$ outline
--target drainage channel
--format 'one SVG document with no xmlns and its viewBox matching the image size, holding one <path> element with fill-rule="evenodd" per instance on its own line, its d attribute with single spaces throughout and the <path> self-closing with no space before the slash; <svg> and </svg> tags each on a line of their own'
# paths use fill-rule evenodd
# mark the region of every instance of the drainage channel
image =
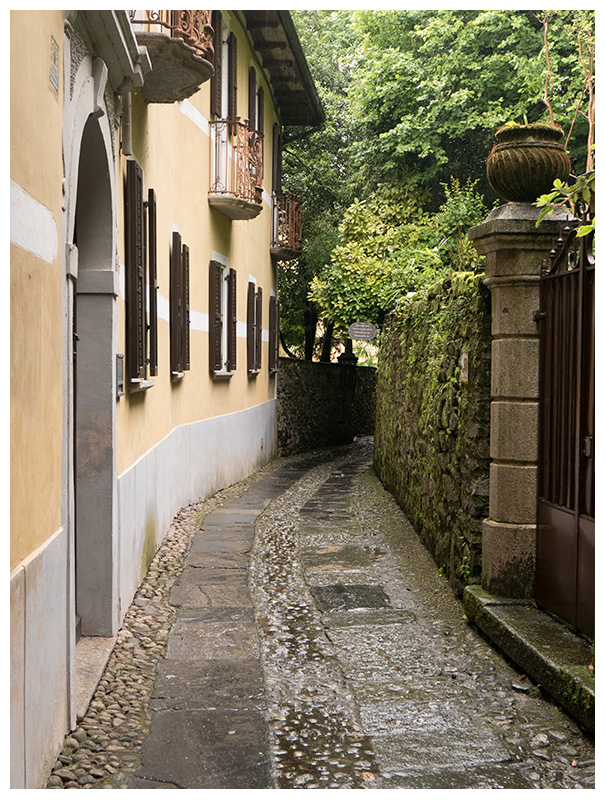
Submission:
<svg viewBox="0 0 605 800">
<path fill-rule="evenodd" d="M 362 587 L 310 587 L 306 585 L 297 538 L 298 526 L 327 517 L 346 528 L 356 524 L 348 509 L 352 482 L 364 464 L 351 460 L 331 463 L 313 471 L 276 501 L 257 523 L 256 538 L 251 560 L 251 576 L 260 636 L 273 755 L 275 788 L 372 788 L 375 784 L 377 768 L 369 739 L 363 734 L 354 700 L 341 671 L 321 618 L 320 607 L 343 608 L 378 602 L 371 586 L 369 593 Z"/>
</svg>

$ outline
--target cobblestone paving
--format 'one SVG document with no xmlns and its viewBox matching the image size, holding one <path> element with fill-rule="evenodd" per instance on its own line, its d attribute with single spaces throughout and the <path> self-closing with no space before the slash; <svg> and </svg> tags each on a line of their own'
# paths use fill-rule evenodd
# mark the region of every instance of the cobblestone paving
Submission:
<svg viewBox="0 0 605 800">
<path fill-rule="evenodd" d="M 573 722 L 466 624 L 462 608 L 402 513 L 371 472 L 371 440 L 334 451 L 269 506 L 258 519 L 250 573 L 262 659 L 275 788 L 594 788 L 594 744 Z M 178 514 L 126 617 L 110 660 L 85 717 L 66 739 L 46 788 L 125 788 L 136 767 L 153 718 L 150 704 L 159 660 L 164 657 L 175 613 L 168 596 L 180 575 L 193 538 L 205 515 L 278 467 L 276 461 L 253 478 Z"/>
</svg>

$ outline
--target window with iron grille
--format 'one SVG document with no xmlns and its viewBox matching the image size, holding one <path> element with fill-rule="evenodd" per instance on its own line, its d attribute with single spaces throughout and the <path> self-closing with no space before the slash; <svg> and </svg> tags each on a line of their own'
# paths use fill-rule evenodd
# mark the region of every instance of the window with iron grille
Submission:
<svg viewBox="0 0 605 800">
<path fill-rule="evenodd" d="M 261 369 L 262 363 L 262 288 L 257 288 L 254 282 L 250 281 L 248 284 L 247 307 L 247 368 L 249 373 L 253 375 L 258 373 Z"/>
<path fill-rule="evenodd" d="M 126 170 L 125 201 L 125 256 L 126 282 L 126 373 L 129 389 L 134 390 L 154 385 L 146 378 L 158 375 L 157 340 L 157 239 L 155 191 L 148 189 L 147 200 L 144 199 L 144 181 L 143 170 L 135 159 L 128 159 Z M 147 296 L 149 300 L 149 314 L 147 310 Z"/>
<path fill-rule="evenodd" d="M 189 286 L 189 272 L 190 256 L 188 246 L 182 243 L 181 235 L 175 230 L 172 236 L 172 243 L 170 259 L 170 339 L 171 371 L 173 376 L 179 376 L 190 368 Z"/>
<path fill-rule="evenodd" d="M 232 374 L 236 370 L 237 297 L 237 291 L 236 270 L 228 268 L 216 261 L 211 261 L 209 268 L 209 341 L 210 371 L 216 376 Z"/>
</svg>

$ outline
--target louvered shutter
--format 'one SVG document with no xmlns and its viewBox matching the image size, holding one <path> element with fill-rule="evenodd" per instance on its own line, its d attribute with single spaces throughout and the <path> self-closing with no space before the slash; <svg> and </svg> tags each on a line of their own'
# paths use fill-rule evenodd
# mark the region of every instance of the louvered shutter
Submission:
<svg viewBox="0 0 605 800">
<path fill-rule="evenodd" d="M 248 283 L 247 306 L 247 368 L 251 373 L 255 368 L 255 285 L 252 281 Z"/>
<path fill-rule="evenodd" d="M 281 195 L 281 183 L 282 177 L 281 173 L 282 167 L 282 143 L 281 130 L 279 125 L 276 122 L 273 127 L 273 138 L 272 169 L 272 190 L 274 195 Z"/>
<path fill-rule="evenodd" d="M 209 271 L 209 349 L 210 369 L 213 373 L 221 371 L 223 366 L 222 359 L 222 284 L 223 268 L 221 264 L 215 261 L 211 261 Z"/>
<path fill-rule="evenodd" d="M 256 72 L 252 65 L 249 69 L 248 115 L 249 123 L 249 129 L 255 131 L 257 130 L 257 89 Z"/>
<path fill-rule="evenodd" d="M 157 376 L 158 372 L 158 325 L 157 302 L 157 215 L 155 195 L 154 189 L 149 188 L 148 193 L 148 240 L 149 292 L 149 354 L 150 376 Z"/>
<path fill-rule="evenodd" d="M 257 129 L 261 137 L 261 179 L 264 178 L 264 90 L 261 85 L 258 89 Z"/>
<path fill-rule="evenodd" d="M 182 322 L 184 310 L 182 306 L 183 295 L 182 290 L 182 280 L 183 276 L 182 265 L 182 247 L 180 234 L 174 230 L 172 238 L 172 246 L 170 262 L 170 336 L 171 372 L 176 373 L 183 371 L 182 344 Z"/>
<path fill-rule="evenodd" d="M 271 296 L 269 304 L 269 371 L 274 372 L 278 370 L 279 356 L 279 301 L 275 296 Z"/>
<path fill-rule="evenodd" d="M 211 113 L 218 119 L 222 119 L 222 61 L 223 57 L 222 36 L 222 16 L 220 11 L 212 11 L 212 26 L 214 30 L 214 57 L 213 61 L 214 69 L 214 73 L 211 80 Z"/>
<path fill-rule="evenodd" d="M 146 282 L 145 221 L 143 194 L 143 171 L 135 160 L 128 160 L 125 198 L 126 258 L 126 335 L 127 369 L 128 379 L 145 379 L 146 355 L 146 327 L 145 286 Z"/>
<path fill-rule="evenodd" d="M 183 245 L 181 259 L 181 305 L 182 309 L 181 322 L 181 356 L 182 370 L 190 370 L 190 330 L 189 319 L 190 315 L 189 298 L 190 253 L 188 245 Z"/>
<path fill-rule="evenodd" d="M 227 313 L 228 317 L 227 348 L 227 367 L 228 371 L 234 371 L 236 367 L 237 335 L 237 316 L 236 312 L 237 304 L 236 277 L 236 271 L 230 268 L 228 280 L 228 300 Z"/>
<path fill-rule="evenodd" d="M 228 119 L 234 121 L 237 116 L 237 40 L 233 32 L 230 32 L 228 39 Z"/>
<path fill-rule="evenodd" d="M 255 316 L 255 369 L 260 371 L 262 360 L 262 288 L 259 287 L 256 294 L 255 303 L 256 307 Z"/>
</svg>

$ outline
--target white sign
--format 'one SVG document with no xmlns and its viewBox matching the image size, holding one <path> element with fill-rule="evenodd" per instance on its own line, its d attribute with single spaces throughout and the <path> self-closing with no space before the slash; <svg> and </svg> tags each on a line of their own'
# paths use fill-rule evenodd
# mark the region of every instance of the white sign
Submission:
<svg viewBox="0 0 605 800">
<path fill-rule="evenodd" d="M 374 324 L 366 322 L 355 322 L 349 327 L 348 332 L 349 337 L 354 340 L 372 340 L 376 335 L 377 330 Z"/>
</svg>

